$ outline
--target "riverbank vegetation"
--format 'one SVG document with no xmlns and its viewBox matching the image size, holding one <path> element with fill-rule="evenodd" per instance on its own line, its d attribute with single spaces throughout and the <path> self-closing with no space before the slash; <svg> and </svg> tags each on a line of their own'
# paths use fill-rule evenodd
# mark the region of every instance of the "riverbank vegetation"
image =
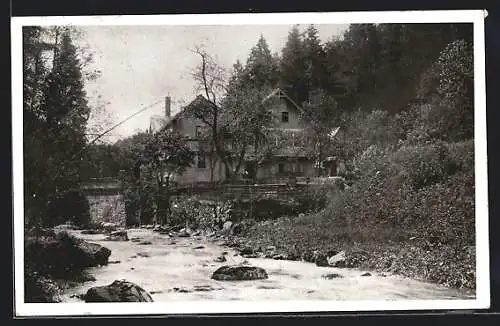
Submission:
<svg viewBox="0 0 500 326">
<path fill-rule="evenodd" d="M 460 36 L 455 27 L 441 25 L 435 29 L 410 25 L 359 25 L 350 27 L 343 39 L 328 43 L 326 49 L 335 49 L 339 63 L 351 62 L 352 74 L 336 81 L 351 81 L 351 92 L 338 103 L 343 110 L 331 111 L 345 124 L 345 142 L 342 148 L 346 165 L 345 177 L 351 186 L 330 195 L 327 207 L 320 212 L 298 217 L 284 217 L 276 221 L 256 223 L 236 238 L 243 239 L 251 247 L 277 246 L 286 256 L 299 257 L 311 251 L 336 252 L 342 250 L 353 257 L 360 257 L 353 266 L 390 271 L 410 277 L 473 290 L 475 286 L 475 206 L 473 116 L 473 75 L 471 31 Z M 285 49 L 297 43 L 296 33 L 292 31 Z M 446 28 L 453 33 L 446 38 Z M 391 59 L 396 52 L 398 61 Z M 441 35 L 440 41 L 432 36 Z"/>
</svg>

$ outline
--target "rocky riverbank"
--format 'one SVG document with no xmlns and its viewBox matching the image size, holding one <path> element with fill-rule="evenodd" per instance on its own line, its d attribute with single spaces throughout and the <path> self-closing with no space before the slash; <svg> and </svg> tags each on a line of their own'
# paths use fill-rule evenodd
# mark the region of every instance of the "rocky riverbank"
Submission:
<svg viewBox="0 0 500 326">
<path fill-rule="evenodd" d="M 150 294 L 152 300 L 156 302 L 223 300 L 313 300 L 351 300 L 450 299 L 463 299 L 471 297 L 461 291 L 426 282 L 421 282 L 395 275 L 371 272 L 363 269 L 322 266 L 307 262 L 266 258 L 273 252 L 278 253 L 279 249 L 267 248 L 265 253 L 234 245 L 220 234 L 206 233 L 190 230 L 169 231 L 151 228 L 136 228 L 126 230 L 129 241 L 109 241 L 106 234 L 84 234 L 80 231 L 74 231 L 73 234 L 87 241 L 108 247 L 112 252 L 108 265 L 100 267 L 91 267 L 87 271 L 97 280 L 83 283 L 66 290 L 62 295 L 62 302 L 96 302 L 113 302 L 126 300 L 140 302 L 150 301 L 143 291 Z"/>
<path fill-rule="evenodd" d="M 90 267 L 107 265 L 111 250 L 101 245 L 83 240 L 68 233 L 74 227 L 67 225 L 35 232 L 31 232 L 25 235 L 25 302 L 40 303 L 61 302 L 60 294 L 66 289 L 85 282 L 94 281 L 96 279 L 85 270 Z"/>
<path fill-rule="evenodd" d="M 319 225 L 308 225 L 300 222 L 300 218 L 281 218 L 274 221 L 267 221 L 256 223 L 249 222 L 237 224 L 219 234 L 227 245 L 239 251 L 243 257 L 265 257 L 280 260 L 299 260 L 314 263 L 319 266 L 328 266 L 342 268 L 357 268 L 371 270 L 382 275 L 393 274 L 464 290 L 470 293 L 475 293 L 475 247 L 457 248 L 451 245 L 442 244 L 433 246 L 423 239 L 408 239 L 397 242 L 376 243 L 372 241 L 354 243 L 344 242 L 341 236 L 342 232 L 338 231 L 339 236 L 324 237 Z"/>
</svg>

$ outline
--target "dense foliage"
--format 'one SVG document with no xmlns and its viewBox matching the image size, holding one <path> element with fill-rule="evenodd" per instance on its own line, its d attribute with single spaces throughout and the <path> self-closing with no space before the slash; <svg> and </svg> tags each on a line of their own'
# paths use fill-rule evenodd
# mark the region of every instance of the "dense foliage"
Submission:
<svg viewBox="0 0 500 326">
<path fill-rule="evenodd" d="M 24 27 L 23 32 L 24 50 L 23 54 L 24 90 L 24 168 L 26 223 L 32 225 L 51 225 L 71 217 L 62 215 L 63 206 L 81 207 L 82 211 L 70 214 L 88 216 L 87 206 L 81 203 L 81 196 L 71 195 L 71 191 L 77 190 L 80 179 L 79 170 L 81 161 L 73 157 L 84 148 L 86 141 L 85 130 L 90 111 L 87 101 L 84 86 L 83 64 L 76 48 L 72 41 L 73 30 L 57 28 L 51 30 L 38 27 Z M 52 57 L 51 63 L 47 58 L 47 51 Z"/>
<path fill-rule="evenodd" d="M 123 183 L 126 208 L 128 219 L 128 224 L 148 224 L 154 222 L 161 224 L 166 224 L 168 219 L 172 217 L 170 196 L 174 183 L 175 176 L 184 172 L 186 168 L 193 163 L 194 153 L 188 146 L 183 136 L 163 130 L 155 133 L 139 133 L 130 138 L 121 141 L 116 144 L 121 155 L 120 159 L 124 164 L 119 177 Z"/>
<path fill-rule="evenodd" d="M 296 102 L 301 103 L 311 127 L 305 139 L 317 145 L 316 155 L 335 155 L 343 157 L 347 166 L 343 175 L 350 181 L 345 190 L 329 193 L 327 207 L 319 212 L 299 217 L 285 217 L 277 223 L 257 223 L 244 235 L 253 246 L 273 245 L 287 252 L 307 252 L 313 250 L 343 249 L 349 251 L 363 250 L 370 253 L 363 260 L 366 267 L 392 271 L 412 277 L 424 279 L 458 287 L 475 288 L 475 256 L 474 113 L 472 26 L 465 24 L 352 24 L 341 38 L 332 40 L 318 47 L 311 35 L 316 34 L 311 26 L 303 36 L 296 27 L 291 30 L 281 58 L 280 84 Z M 341 141 L 331 141 L 326 132 L 335 126 L 342 126 Z M 313 61 L 322 68 L 311 69 Z"/>
</svg>

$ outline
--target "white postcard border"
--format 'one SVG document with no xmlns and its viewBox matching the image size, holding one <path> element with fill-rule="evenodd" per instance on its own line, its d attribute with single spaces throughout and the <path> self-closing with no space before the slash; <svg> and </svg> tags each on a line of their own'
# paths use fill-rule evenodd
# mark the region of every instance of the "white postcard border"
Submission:
<svg viewBox="0 0 500 326">
<path fill-rule="evenodd" d="M 486 86 L 485 73 L 484 20 L 487 15 L 486 10 L 451 10 L 447 11 L 409 11 L 318 13 L 244 14 L 168 15 L 145 15 L 105 16 L 13 17 L 11 21 L 12 69 L 12 120 L 14 219 L 15 316 L 53 316 L 98 315 L 180 314 L 302 312 L 414 310 L 435 310 L 482 309 L 489 308 L 490 301 L 488 206 L 487 149 L 486 122 Z M 475 129 L 476 226 L 476 300 L 407 300 L 385 301 L 219 301 L 207 301 L 136 303 L 50 303 L 46 304 L 24 303 L 23 250 L 24 218 L 23 185 L 23 117 L 22 26 L 50 25 L 251 25 L 311 24 L 387 23 L 460 23 L 458 22 L 474 23 Z"/>
</svg>

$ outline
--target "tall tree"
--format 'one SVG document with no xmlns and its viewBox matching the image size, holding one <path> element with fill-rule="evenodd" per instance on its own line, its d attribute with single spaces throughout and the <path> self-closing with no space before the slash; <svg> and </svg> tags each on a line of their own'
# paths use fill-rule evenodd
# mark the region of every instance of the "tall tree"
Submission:
<svg viewBox="0 0 500 326">
<path fill-rule="evenodd" d="M 317 30 L 314 25 L 310 25 L 306 30 L 303 43 L 304 51 L 304 56 L 306 67 L 306 85 L 308 92 L 307 99 L 309 99 L 309 94 L 322 86 L 326 78 L 326 53 L 320 41 Z"/>
<path fill-rule="evenodd" d="M 261 35 L 256 45 L 251 50 L 245 66 L 248 80 L 255 87 L 260 89 L 265 88 L 275 87 L 279 78 L 279 67 L 275 57 L 273 57 L 265 38 Z"/>
<path fill-rule="evenodd" d="M 24 124 L 23 128 L 24 148 L 24 187 L 25 209 L 25 220 L 28 225 L 40 225 L 43 221 L 45 209 L 47 191 L 45 191 L 47 185 L 52 183 L 47 179 L 45 158 L 47 152 L 46 145 L 48 143 L 46 138 L 47 130 L 45 119 L 45 114 L 41 106 L 43 95 L 45 79 L 48 69 L 43 56 L 43 52 L 47 50 L 51 50 L 52 46 L 41 39 L 44 31 L 41 27 L 34 26 L 32 27 L 23 27 L 23 118 Z"/>
<path fill-rule="evenodd" d="M 268 151 L 265 146 L 268 136 L 268 129 L 273 126 L 274 121 L 269 113 L 269 104 L 265 99 L 271 92 L 270 84 L 267 83 L 259 87 L 252 83 L 246 82 L 247 70 L 241 69 L 241 65 L 237 63 L 234 70 L 228 86 L 228 91 L 222 103 L 222 116 L 221 122 L 224 129 L 230 131 L 230 137 L 225 143 L 227 153 L 233 168 L 233 174 L 238 175 L 244 160 L 252 156 L 254 160 L 258 160 L 257 156 L 257 152 L 262 154 Z"/>
<path fill-rule="evenodd" d="M 282 51 L 280 69 L 280 84 L 283 89 L 292 99 L 298 103 L 304 102 L 307 98 L 307 92 L 308 94 L 306 73 L 307 69 L 305 58 L 305 53 L 301 35 L 297 26 L 294 26 L 290 31 L 288 35 L 287 41 Z"/>
<path fill-rule="evenodd" d="M 60 43 L 55 44 L 56 51 L 51 71 L 45 76 L 44 95 L 40 106 L 45 118 L 44 122 L 46 126 L 46 146 L 47 150 L 44 154 L 46 162 L 45 173 L 50 181 L 50 196 L 49 201 L 51 205 L 60 205 L 61 199 L 68 190 L 77 186 L 79 182 L 79 174 L 80 160 L 73 161 L 71 156 L 83 148 L 86 142 L 85 133 L 86 125 L 90 111 L 87 103 L 81 64 L 77 56 L 76 48 L 73 44 L 69 31 L 62 31 Z M 51 210 L 56 212 L 57 208 Z"/>
</svg>

